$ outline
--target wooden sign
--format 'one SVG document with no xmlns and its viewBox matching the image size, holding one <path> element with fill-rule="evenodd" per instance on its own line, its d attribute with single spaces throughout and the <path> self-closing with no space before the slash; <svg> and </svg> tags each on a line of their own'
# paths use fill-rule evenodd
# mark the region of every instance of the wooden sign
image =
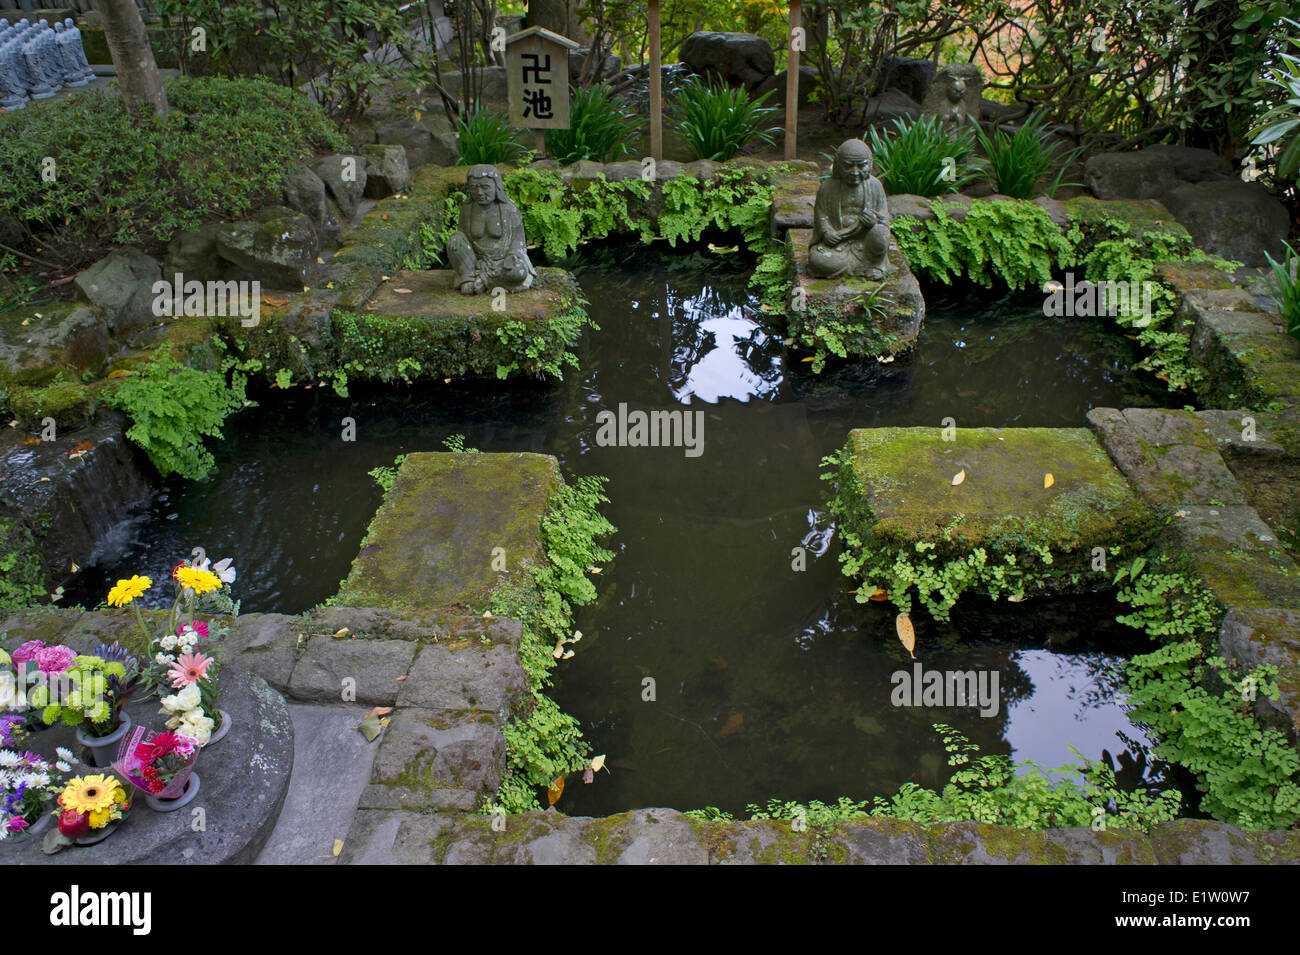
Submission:
<svg viewBox="0 0 1300 955">
<path fill-rule="evenodd" d="M 519 128 L 545 129 L 568 128 L 570 124 L 568 52 L 579 47 L 576 42 L 538 26 L 534 26 L 506 38 L 506 61 L 509 107 L 508 113 L 510 125 Z"/>
</svg>

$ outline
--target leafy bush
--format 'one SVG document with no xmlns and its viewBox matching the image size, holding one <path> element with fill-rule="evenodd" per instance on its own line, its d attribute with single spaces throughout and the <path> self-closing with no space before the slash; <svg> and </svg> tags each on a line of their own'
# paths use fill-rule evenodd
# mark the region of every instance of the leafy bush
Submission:
<svg viewBox="0 0 1300 955">
<path fill-rule="evenodd" d="M 606 162 L 624 155 L 631 150 L 630 140 L 638 125 L 638 119 L 626 112 L 614 99 L 608 86 L 602 83 L 586 89 L 573 87 L 570 108 L 570 128 L 549 130 L 546 139 L 548 157 L 565 164 L 583 160 Z"/>
<path fill-rule="evenodd" d="M 458 118 L 457 124 L 459 151 L 458 165 L 494 164 L 515 162 L 524 158 L 528 151 L 518 140 L 518 132 L 511 127 L 504 116 L 480 110 Z"/>
<path fill-rule="evenodd" d="M 1270 273 L 1267 277 L 1267 283 L 1279 308 L 1289 333 L 1292 337 L 1300 338 L 1300 267 L 1300 255 L 1288 244 L 1284 244 L 1285 250 L 1282 262 L 1277 262 L 1266 252 L 1266 256 L 1270 265 Z"/>
<path fill-rule="evenodd" d="M 1067 168 L 1082 152 L 1081 147 L 1061 155 L 1062 143 L 1044 132 L 1045 113 L 1036 113 L 1010 135 L 996 128 L 990 136 L 980 128 L 976 127 L 976 136 L 990 163 L 990 173 L 999 193 L 1015 198 L 1028 199 L 1038 194 L 1038 186 L 1054 166 L 1059 166 L 1056 176 L 1041 192 L 1051 197 L 1062 184 L 1061 179 Z"/>
<path fill-rule="evenodd" d="M 129 119 L 115 87 L 97 87 L 36 108 L 0 114 L 0 214 L 14 217 L 41 248 L 41 253 L 78 266 L 100 257 L 108 246 L 125 244 L 156 245 L 212 219 L 237 219 L 275 195 L 292 162 L 311 158 L 319 148 L 344 148 L 346 143 L 317 106 L 299 93 L 264 80 L 195 79 L 176 77 L 165 84 L 172 110 L 166 115 Z M 45 181 L 46 156 L 53 160 L 53 181 Z"/>
<path fill-rule="evenodd" d="M 751 100 L 743 88 L 728 88 L 722 81 L 706 83 L 693 79 L 682 86 L 676 97 L 677 108 L 681 115 L 677 130 L 699 158 L 720 161 L 733 158 L 741 148 L 753 140 L 768 144 L 773 144 L 772 134 L 766 127 L 776 109 L 763 105 L 771 91 Z"/>
<path fill-rule="evenodd" d="M 177 474 L 191 480 L 203 479 L 214 468 L 215 460 L 202 441 L 204 437 L 221 437 L 221 426 L 227 416 L 245 405 L 245 379 L 239 372 L 232 373 L 229 384 L 225 370 L 201 371 L 184 366 L 172 356 L 170 346 L 163 346 L 134 378 L 127 379 L 105 399 L 107 404 L 126 413 L 134 421 L 125 434 L 145 451 L 161 475 Z"/>
<path fill-rule="evenodd" d="M 894 119 L 892 134 L 883 134 L 873 127 L 868 133 L 878 176 L 889 194 L 905 193 L 929 197 L 955 192 L 978 177 L 980 169 L 969 161 L 976 147 L 972 130 L 964 130 L 954 137 L 949 135 L 936 116 L 927 115 L 915 120 Z"/>
<path fill-rule="evenodd" d="M 1300 56 L 1288 53 L 1280 53 L 1280 64 L 1274 66 L 1266 81 L 1280 92 L 1283 102 L 1261 117 L 1259 126 L 1253 130 L 1253 144 L 1259 146 L 1276 144 L 1278 151 L 1276 162 L 1276 174 L 1283 178 L 1294 178 L 1300 170 Z M 1283 20 L 1293 33 L 1300 34 L 1300 24 L 1292 20 Z M 1293 35 L 1287 38 L 1293 47 L 1300 50 L 1300 35 Z"/>
</svg>

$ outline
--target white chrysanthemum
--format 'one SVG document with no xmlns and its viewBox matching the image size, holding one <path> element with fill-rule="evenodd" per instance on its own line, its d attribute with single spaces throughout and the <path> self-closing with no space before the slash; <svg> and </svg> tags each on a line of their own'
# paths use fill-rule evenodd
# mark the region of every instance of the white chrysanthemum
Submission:
<svg viewBox="0 0 1300 955">
<path fill-rule="evenodd" d="M 159 643 L 163 651 L 170 651 L 176 647 L 178 640 L 177 636 L 168 633 L 166 636 L 162 637 Z"/>
</svg>

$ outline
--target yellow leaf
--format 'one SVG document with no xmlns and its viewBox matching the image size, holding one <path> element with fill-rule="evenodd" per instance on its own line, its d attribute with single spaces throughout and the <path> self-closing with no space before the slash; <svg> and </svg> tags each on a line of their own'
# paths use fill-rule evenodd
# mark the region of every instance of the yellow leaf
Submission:
<svg viewBox="0 0 1300 955">
<path fill-rule="evenodd" d="M 332 856 L 337 857 L 340 855 L 345 842 L 340 839 L 336 839 L 333 843 Z"/>
<path fill-rule="evenodd" d="M 564 790 L 565 781 L 565 777 L 561 776 L 554 781 L 548 788 L 547 793 L 548 805 L 554 805 L 560 798 Z"/>
<path fill-rule="evenodd" d="M 413 109 L 412 116 L 413 114 L 413 118 L 417 123 L 421 118 L 422 114 L 421 110 L 417 109 Z"/>
<path fill-rule="evenodd" d="M 595 757 L 591 760 L 590 767 L 593 771 L 599 771 L 605 767 L 606 755 L 602 754 Z"/>
<path fill-rule="evenodd" d="M 345 627 L 335 632 L 332 636 L 336 639 L 340 639 L 345 637 L 349 634 L 349 629 Z"/>
<path fill-rule="evenodd" d="M 810 362 L 814 361 L 815 356 L 809 356 L 811 357 L 806 357 L 800 360 L 803 362 Z"/>
<path fill-rule="evenodd" d="M 899 639 L 911 657 L 915 660 L 914 650 L 916 641 L 914 627 L 907 613 L 900 613 L 896 618 L 896 628 Z"/>
<path fill-rule="evenodd" d="M 951 480 L 951 486 L 957 486 L 963 483 L 966 478 L 966 473 L 964 469 L 961 469 Z"/>
<path fill-rule="evenodd" d="M 1044 475 L 1043 487 L 1046 489 L 1052 487 L 1054 484 L 1054 476 L 1049 472 Z"/>
<path fill-rule="evenodd" d="M 887 592 L 883 589 L 874 587 L 868 595 L 868 599 L 871 601 L 879 602 L 887 599 Z"/>
<path fill-rule="evenodd" d="M 1018 603 L 1023 601 L 1024 599 L 1023 595 L 1014 595 L 1007 598 L 1008 602 Z"/>
</svg>

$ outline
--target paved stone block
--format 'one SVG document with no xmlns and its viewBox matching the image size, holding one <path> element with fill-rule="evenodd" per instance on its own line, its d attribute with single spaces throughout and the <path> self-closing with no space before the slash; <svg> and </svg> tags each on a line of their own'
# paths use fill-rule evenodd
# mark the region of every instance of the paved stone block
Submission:
<svg viewBox="0 0 1300 955">
<path fill-rule="evenodd" d="M 477 641 L 455 650 L 436 645 L 423 647 L 398 695 L 398 705 L 450 710 L 472 709 L 489 711 L 504 716 L 512 704 L 522 696 L 526 687 L 526 678 L 514 647 Z"/>
<path fill-rule="evenodd" d="M 406 675 L 414 658 L 416 646 L 409 642 L 397 640 L 361 640 L 318 636 L 308 639 L 306 652 L 294 668 L 289 684 L 289 692 L 295 698 L 306 701 L 344 702 L 345 685 L 355 690 L 355 702 L 373 705 L 391 705 L 396 702 L 401 686 L 398 678 Z"/>
<path fill-rule="evenodd" d="M 361 796 L 361 809 L 454 809 L 468 812 L 477 809 L 484 800 L 496 792 L 505 769 L 506 749 L 501 729 L 492 713 L 469 711 L 452 712 L 405 708 L 397 710 L 382 736 L 370 783 Z"/>
<path fill-rule="evenodd" d="M 225 662 L 238 665 L 257 673 L 280 691 L 287 689 L 296 658 L 300 635 L 300 621 L 299 617 L 277 614 L 246 614 L 230 620 L 228 634 L 217 646 L 218 656 Z"/>
<path fill-rule="evenodd" d="M 1154 504 L 1241 504 L 1245 502 L 1244 492 L 1223 461 L 1208 423 L 1190 412 L 1153 409 L 1126 409 L 1122 412 L 1107 408 L 1097 408 L 1088 413 L 1088 420 L 1117 466 L 1147 502 Z"/>
</svg>

